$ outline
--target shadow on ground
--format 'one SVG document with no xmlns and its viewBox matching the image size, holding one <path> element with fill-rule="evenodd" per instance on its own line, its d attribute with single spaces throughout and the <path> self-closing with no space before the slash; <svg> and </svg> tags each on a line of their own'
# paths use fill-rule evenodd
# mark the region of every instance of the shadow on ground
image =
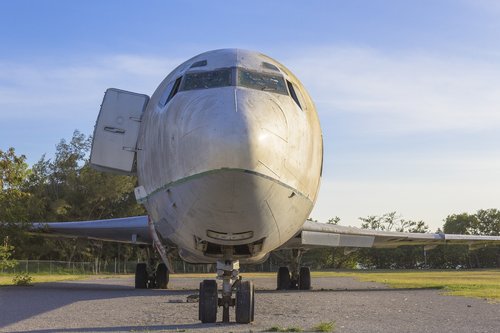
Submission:
<svg viewBox="0 0 500 333">
<path fill-rule="evenodd" d="M 149 296 L 171 296 L 186 297 L 193 294 L 197 294 L 198 290 L 191 288 L 176 290 L 165 290 L 135 289 L 131 286 L 116 284 L 108 280 L 96 280 L 87 282 L 61 282 L 36 284 L 32 287 L 8 287 L 0 288 L 0 328 L 16 323 L 43 313 L 57 309 L 76 302 L 118 298 Z M 58 329 L 58 332 L 102 332 L 135 331 L 186 330 L 188 329 L 210 328 L 205 324 L 191 324 L 170 325 L 136 326 L 78 328 L 72 329 Z M 372 287 L 362 288 L 340 288 L 328 289 L 324 288 L 307 291 L 293 290 L 281 291 L 268 289 L 255 291 L 259 294 L 300 293 L 311 293 L 334 292 L 342 293 L 349 292 L 396 292 L 396 290 L 383 287 L 376 288 Z M 47 329 L 27 331 L 29 332 L 49 332 L 54 331 Z M 396 289 L 400 291 L 417 289 Z"/>
<path fill-rule="evenodd" d="M 182 295 L 190 292 L 188 291 L 180 291 L 137 289 L 128 286 L 118 285 L 102 284 L 98 281 L 94 281 L 87 283 L 70 283 L 66 282 L 44 283 L 36 284 L 30 287 L 19 287 L 13 286 L 0 288 L 0 329 L 9 325 L 49 311 L 63 307 L 69 304 L 82 301 L 143 296 L 176 295 Z"/>
<path fill-rule="evenodd" d="M 99 327 L 79 328 L 64 329 L 60 329 L 54 330 L 59 333 L 88 332 L 141 332 L 168 331 L 177 330 L 181 332 L 185 330 L 196 329 L 205 329 L 213 327 L 223 326 L 219 324 L 203 324 L 191 324 L 169 325 L 136 326 Z M 54 329 L 43 329 L 39 330 L 33 330 L 23 331 L 26 333 L 53 333 Z M 232 326 L 236 326 L 238 324 L 225 324 L 224 327 L 228 326 L 228 328 Z"/>
</svg>

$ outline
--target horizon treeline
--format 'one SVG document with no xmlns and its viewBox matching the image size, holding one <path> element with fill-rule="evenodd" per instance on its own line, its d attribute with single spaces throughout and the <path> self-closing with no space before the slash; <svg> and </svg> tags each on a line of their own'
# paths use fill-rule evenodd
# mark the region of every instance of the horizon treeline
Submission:
<svg viewBox="0 0 500 333">
<path fill-rule="evenodd" d="M 69 239 L 49 238 L 25 232 L 27 222 L 73 221 L 114 218 L 147 214 L 144 208 L 135 201 L 133 191 L 137 183 L 137 178 L 98 172 L 90 167 L 89 156 L 91 138 L 76 130 L 69 141 L 63 139 L 57 144 L 55 155 L 51 160 L 44 155 L 29 168 L 24 155 L 16 155 L 14 147 L 4 151 L 0 150 L 0 242 L 8 238 L 9 244 L 14 247 L 13 258 L 18 259 L 76 261 L 111 261 L 117 258 L 122 261 L 135 260 L 142 255 L 138 246 L 81 239 Z M 303 263 L 316 269 L 361 268 L 451 268 L 464 267 L 473 268 L 500 267 L 500 246 L 472 249 L 463 245 L 440 245 L 433 249 L 426 249 L 422 246 L 404 246 L 394 249 L 361 249 L 354 251 L 342 248 L 325 248 L 310 250 L 304 255 Z M 500 211 L 493 208 L 479 210 L 475 213 L 452 214 L 447 216 L 442 227 L 438 230 L 446 233 L 500 236 Z M 412 232 L 429 232 L 429 226 L 423 221 L 405 220 L 394 211 L 380 216 L 361 217 L 362 228 L 391 231 Z M 337 224 L 342 221 L 336 216 L 327 222 Z M 271 256 L 269 260 L 277 261 L 276 256 Z"/>
</svg>

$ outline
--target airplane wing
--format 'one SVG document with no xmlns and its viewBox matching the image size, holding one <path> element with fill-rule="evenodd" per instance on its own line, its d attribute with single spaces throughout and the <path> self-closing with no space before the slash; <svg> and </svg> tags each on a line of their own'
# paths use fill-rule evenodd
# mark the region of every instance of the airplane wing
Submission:
<svg viewBox="0 0 500 333">
<path fill-rule="evenodd" d="M 72 222 L 43 222 L 31 223 L 30 231 L 44 232 L 51 236 L 75 238 L 83 238 L 107 241 L 116 242 L 138 244 L 146 244 L 150 245 L 154 242 L 151 235 L 147 216 L 136 216 L 132 217 L 110 219 Z"/>
<path fill-rule="evenodd" d="M 467 235 L 436 233 L 414 233 L 382 231 L 330 224 L 306 221 L 302 228 L 301 232 L 280 248 L 297 248 L 332 247 L 377 248 L 393 248 L 405 245 L 423 245 L 432 248 L 438 245 L 447 244 L 463 244 L 475 248 L 491 245 L 500 245 L 500 236 L 489 236 Z"/>
</svg>

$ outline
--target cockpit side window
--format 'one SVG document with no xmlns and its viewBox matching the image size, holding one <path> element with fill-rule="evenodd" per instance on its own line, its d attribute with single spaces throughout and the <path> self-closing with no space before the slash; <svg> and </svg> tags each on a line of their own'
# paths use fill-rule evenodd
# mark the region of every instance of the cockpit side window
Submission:
<svg viewBox="0 0 500 333">
<path fill-rule="evenodd" d="M 303 109 L 298 97 L 297 93 L 295 89 L 293 84 L 289 81 L 287 79 L 287 85 L 290 92 L 290 95 L 295 102 L 299 107 L 299 108 Z"/>
<path fill-rule="evenodd" d="M 281 75 L 269 74 L 247 70 L 242 68 L 238 68 L 237 85 L 258 90 L 272 92 L 287 95 L 287 92 L 284 79 Z"/>
<path fill-rule="evenodd" d="M 185 75 L 185 76 L 183 85 L 181 89 L 182 91 L 200 89 L 205 89 L 228 86 L 232 86 L 232 72 L 231 68 L 218 69 L 220 70 L 201 72 L 189 73 Z"/>
<path fill-rule="evenodd" d="M 164 107 L 174 96 L 177 92 L 178 92 L 182 77 L 178 77 L 175 81 L 170 82 L 166 87 L 158 103 L 160 107 Z"/>
</svg>

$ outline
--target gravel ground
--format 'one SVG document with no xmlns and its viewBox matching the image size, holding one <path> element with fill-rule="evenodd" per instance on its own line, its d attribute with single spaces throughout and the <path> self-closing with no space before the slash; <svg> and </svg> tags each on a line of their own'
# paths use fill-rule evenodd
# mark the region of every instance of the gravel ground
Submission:
<svg viewBox="0 0 500 333">
<path fill-rule="evenodd" d="M 132 279 L 107 279 L 37 284 L 33 287 L 0 287 L 0 332 L 159 332 L 164 331 L 203 332 L 261 332 L 273 326 L 298 327 L 306 331 L 322 322 L 336 321 L 336 332 L 500 332 L 500 303 L 491 304 L 484 300 L 440 295 L 438 290 L 395 290 L 378 283 L 360 282 L 352 278 L 338 277 L 334 278 L 313 278 L 313 291 L 275 291 L 275 278 L 257 278 L 253 280 L 257 288 L 255 322 L 248 325 L 228 324 L 202 324 L 198 322 L 198 303 L 186 303 L 187 295 L 196 294 L 200 279 L 190 278 L 172 278 L 168 290 L 134 290 Z M 217 314 L 221 321 L 221 311 Z"/>
</svg>

